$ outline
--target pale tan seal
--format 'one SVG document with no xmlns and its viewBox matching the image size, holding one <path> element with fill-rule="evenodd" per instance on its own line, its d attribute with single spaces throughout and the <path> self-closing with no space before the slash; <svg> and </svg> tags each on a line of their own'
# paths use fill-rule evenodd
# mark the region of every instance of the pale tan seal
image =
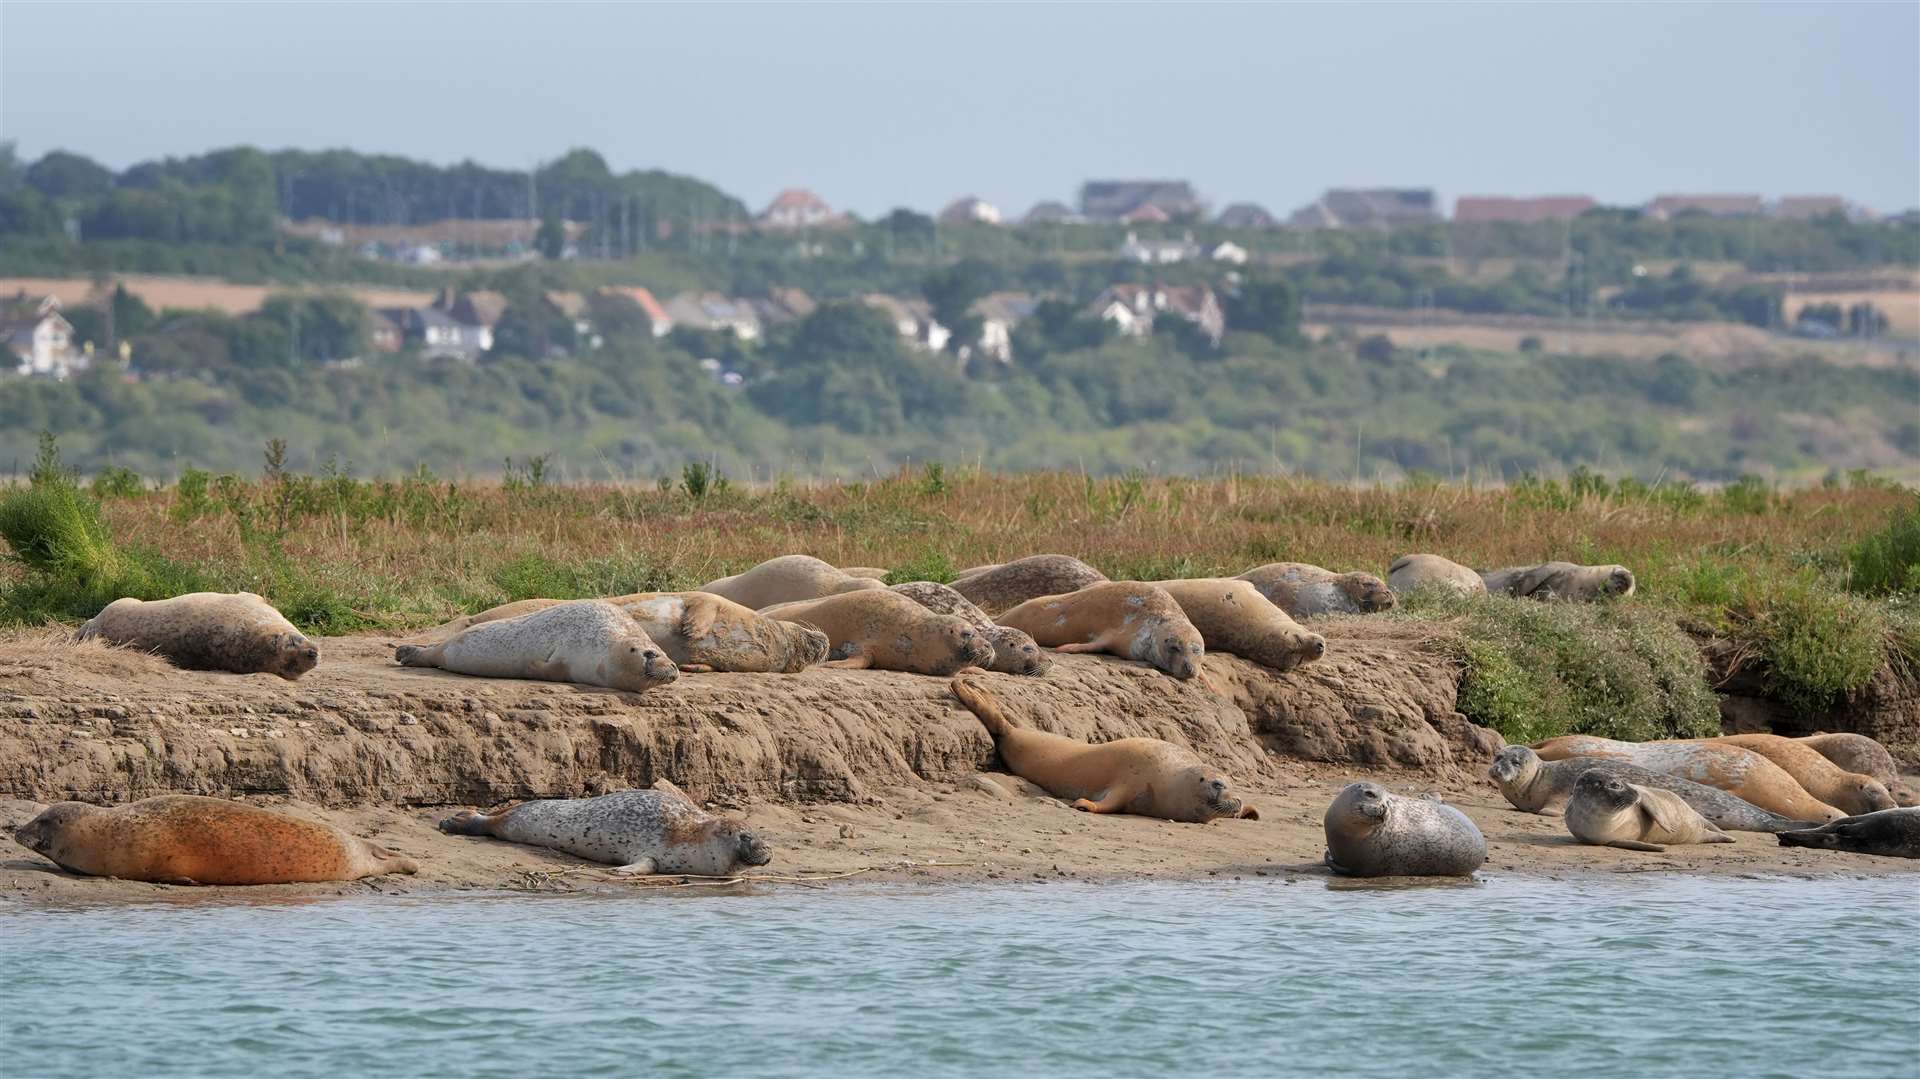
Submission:
<svg viewBox="0 0 1920 1079">
<path fill-rule="evenodd" d="M 710 876 L 732 876 L 740 866 L 762 866 L 771 860 L 770 847 L 740 820 L 708 815 L 675 790 L 627 790 L 592 798 L 534 800 L 490 813 L 466 810 L 440 821 L 439 828 L 450 834 L 485 836 L 563 851 L 599 863 L 616 866 L 615 873 L 644 875 L 681 873 Z"/>
<path fill-rule="evenodd" d="M 1844 771 L 1867 775 L 1881 782 L 1901 807 L 1910 807 L 1920 803 L 1920 797 L 1910 784 L 1901 779 L 1896 763 L 1886 747 L 1874 739 L 1857 733 L 1829 733 L 1821 732 L 1795 740 L 1814 749 Z"/>
<path fill-rule="evenodd" d="M 884 583 L 872 578 L 850 575 L 820 559 L 804 555 L 786 555 L 765 561 L 739 574 L 714 580 L 700 587 L 698 591 L 715 594 L 755 610 L 778 604 L 810 600 L 855 590 L 885 588 Z"/>
<path fill-rule="evenodd" d="M 1726 791 L 1754 805 L 1794 820 L 1824 823 L 1846 815 L 1842 811 L 1813 797 L 1793 777 L 1764 757 L 1743 747 L 1699 742 L 1664 742 L 1634 743 L 1581 735 L 1568 735 L 1545 740 L 1530 747 L 1544 760 L 1558 760 L 1574 756 L 1596 756 L 1624 760 L 1656 772 L 1672 775 Z"/>
<path fill-rule="evenodd" d="M 1808 847 L 1892 857 L 1920 858 L 1920 808 L 1904 807 L 1844 818 L 1815 829 L 1781 832 L 1778 838 L 1782 846 Z"/>
<path fill-rule="evenodd" d="M 878 567 L 856 566 L 852 567 L 841 567 L 841 572 L 849 576 L 883 581 L 892 573 L 889 569 Z"/>
<path fill-rule="evenodd" d="M 892 590 L 935 612 L 963 618 L 986 637 L 993 650 L 993 659 L 988 669 L 1003 673 L 1033 676 L 1043 676 L 1053 665 L 1052 657 L 1038 645 L 1030 635 L 1017 629 L 997 625 L 975 606 L 950 587 L 934 582 L 920 581 L 891 586 Z"/>
<path fill-rule="evenodd" d="M 1636 582 L 1631 570 L 1619 565 L 1580 565 L 1560 560 L 1531 566 L 1510 567 L 1484 572 L 1481 576 L 1488 592 L 1546 601 L 1554 600 L 1591 602 L 1606 598 L 1622 598 L 1635 594 Z"/>
<path fill-rule="evenodd" d="M 1268 600 L 1295 619 L 1327 614 L 1368 614 L 1391 609 L 1397 603 L 1392 590 L 1379 577 L 1361 572 L 1336 573 L 1318 566 L 1294 562 L 1278 562 L 1252 568 L 1237 578 L 1252 583 Z"/>
<path fill-rule="evenodd" d="M 13 833 L 18 842 L 68 870 L 88 875 L 172 884 L 245 885 L 352 880 L 390 873 L 416 873 L 415 861 L 329 825 L 223 799 L 186 795 L 166 795 L 115 807 L 100 807 L 78 802 L 61 802 L 50 807 Z"/>
<path fill-rule="evenodd" d="M 1897 802 L 1883 784 L 1870 776 L 1845 771 L 1816 750 L 1793 739 L 1771 734 L 1745 734 L 1708 739 L 1711 743 L 1738 746 L 1755 752 L 1768 759 L 1791 776 L 1814 797 L 1851 815 L 1864 814 L 1897 807 Z"/>
<path fill-rule="evenodd" d="M 960 617 L 934 613 L 900 593 L 882 587 L 848 592 L 813 600 L 772 606 L 760 612 L 768 617 L 805 623 L 827 633 L 832 658 L 824 666 L 836 668 L 894 670 L 929 675 L 952 675 L 966 667 L 982 667 L 993 661 L 993 649 L 985 635 Z"/>
<path fill-rule="evenodd" d="M 1489 590 L 1480 575 L 1472 569 L 1434 554 L 1411 554 L 1401 556 L 1392 563 L 1387 581 L 1391 590 L 1401 597 L 1423 587 L 1445 588 L 1467 597 L 1486 595 Z"/>
<path fill-rule="evenodd" d="M 1371 782 L 1358 782 L 1342 788 L 1327 810 L 1323 823 L 1326 841 L 1325 864 L 1336 874 L 1363 877 L 1404 876 L 1469 876 L 1487 859 L 1486 840 L 1476 825 L 1459 810 L 1438 800 L 1407 798 Z"/>
<path fill-rule="evenodd" d="M 468 626 L 441 642 L 428 645 L 402 644 L 395 647 L 395 659 L 404 666 L 431 667 L 478 677 L 535 679 L 595 685 L 637 693 L 674 680 L 678 673 L 674 664 L 638 623 L 618 606 L 597 599 L 567 602 L 507 618 Z"/>
<path fill-rule="evenodd" d="M 825 634 L 817 629 L 768 617 L 715 594 L 700 592 L 638 593 L 604 599 L 630 615 L 683 673 L 707 672 L 794 673 L 825 660 L 830 646 Z M 573 601 L 530 599 L 498 606 L 448 623 L 422 635 L 426 642 L 446 639 L 470 626 L 516 617 Z"/>
<path fill-rule="evenodd" d="M 1600 757 L 1572 757 L 1546 762 L 1526 746 L 1507 746 L 1497 753 L 1489 768 L 1489 775 L 1500 788 L 1503 795 L 1516 809 L 1538 813 L 1571 797 L 1575 783 L 1587 771 L 1601 771 L 1641 787 L 1656 788 L 1674 793 L 1720 829 L 1773 833 L 1807 826 L 1809 822 L 1792 820 L 1753 805 L 1725 791 L 1618 760 Z"/>
<path fill-rule="evenodd" d="M 1041 554 L 1018 559 L 1008 563 L 975 567 L 959 572 L 952 583 L 953 588 L 991 617 L 997 618 L 1003 613 L 1031 599 L 1068 593 L 1109 580 L 1106 576 L 1078 559 L 1061 554 Z"/>
<path fill-rule="evenodd" d="M 1597 770 L 1584 773 L 1576 782 L 1564 816 L 1569 832 L 1582 843 L 1643 851 L 1662 852 L 1669 845 L 1735 842 L 1733 838 L 1715 826 L 1673 792 L 1633 784 L 1616 775 Z"/>
<path fill-rule="evenodd" d="M 1159 586 L 1134 582 L 1100 582 L 1074 592 L 1031 599 L 997 616 L 997 623 L 1027 632 L 1040 644 L 1064 653 L 1110 653 L 1121 657 L 1146 662 L 1181 680 L 1199 676 L 1205 649 L 1204 638 L 1171 595 Z"/>
<path fill-rule="evenodd" d="M 1326 642 L 1320 634 L 1310 632 L 1265 597 L 1251 582 L 1228 578 L 1201 578 L 1150 582 L 1171 595 L 1187 617 L 1201 633 L 1206 649 L 1233 654 L 1282 673 L 1325 656 Z"/>
<path fill-rule="evenodd" d="M 952 682 L 952 691 L 986 728 L 1003 763 L 1012 773 L 1069 802 L 1074 809 L 1094 813 L 1127 813 L 1190 823 L 1206 823 L 1220 817 L 1258 818 L 1258 812 L 1231 795 L 1229 777 L 1206 766 L 1193 752 L 1155 738 L 1127 738 L 1093 745 L 1045 732 L 1019 727 L 1008 720 L 995 697 L 973 679 L 959 678 Z"/>
<path fill-rule="evenodd" d="M 109 604 L 79 630 L 79 640 L 97 637 L 109 643 L 154 652 L 185 669 L 274 674 L 291 681 L 313 668 L 319 661 L 319 648 L 258 594 L 199 592 L 153 602 L 124 597 Z"/>
</svg>

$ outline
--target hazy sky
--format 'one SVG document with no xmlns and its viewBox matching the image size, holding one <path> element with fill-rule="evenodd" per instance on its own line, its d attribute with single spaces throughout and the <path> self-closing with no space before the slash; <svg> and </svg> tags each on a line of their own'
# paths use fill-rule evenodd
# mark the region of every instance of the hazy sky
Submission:
<svg viewBox="0 0 1920 1079">
<path fill-rule="evenodd" d="M 1880 4 L 1019 5 L 171 4 L 48 4 L 0 1 L 0 133 L 28 157 L 65 147 L 115 165 L 246 142 L 271 148 L 334 146 L 515 167 L 583 145 L 599 149 L 614 168 L 659 167 L 708 179 L 758 207 L 784 186 L 809 186 L 833 204 L 871 217 L 899 204 L 928 209 L 973 192 L 1016 214 L 1041 198 L 1070 199 L 1086 177 L 1186 177 L 1217 205 L 1249 199 L 1284 213 L 1334 185 L 1429 185 L 1447 199 L 1474 193 L 1589 193 L 1607 202 L 1636 203 L 1658 192 L 1841 193 L 1883 210 L 1920 204 L 1920 3 Z"/>
</svg>

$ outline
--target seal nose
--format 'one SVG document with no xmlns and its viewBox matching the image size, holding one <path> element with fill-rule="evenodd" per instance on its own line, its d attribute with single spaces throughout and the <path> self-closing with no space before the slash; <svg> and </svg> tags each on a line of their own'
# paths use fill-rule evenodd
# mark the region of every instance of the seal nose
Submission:
<svg viewBox="0 0 1920 1079">
<path fill-rule="evenodd" d="M 1326 643 L 1324 638 L 1316 636 L 1311 643 L 1311 651 L 1316 658 L 1324 656 L 1326 649 Z"/>
</svg>

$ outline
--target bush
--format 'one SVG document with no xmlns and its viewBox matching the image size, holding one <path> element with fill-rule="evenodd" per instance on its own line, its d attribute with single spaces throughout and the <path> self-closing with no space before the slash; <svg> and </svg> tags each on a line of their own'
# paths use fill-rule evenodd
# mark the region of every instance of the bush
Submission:
<svg viewBox="0 0 1920 1079">
<path fill-rule="evenodd" d="M 1920 592 L 1920 495 L 1895 512 L 1886 530 L 1864 537 L 1849 551 L 1849 589 L 1854 592 L 1881 595 L 1902 592 Z"/>
<path fill-rule="evenodd" d="M 1846 694 L 1866 685 L 1886 660 L 1890 628 L 1884 607 L 1831 587 L 1810 570 L 1786 579 L 1762 580 L 1750 578 L 1728 613 L 1732 637 L 1767 663 L 1772 695 L 1794 708 L 1814 712 L 1828 710 Z"/>
<path fill-rule="evenodd" d="M 92 494 L 97 498 L 132 498 L 144 492 L 145 484 L 139 474 L 128 468 L 117 466 L 108 466 L 95 475 L 90 486 Z"/>
</svg>

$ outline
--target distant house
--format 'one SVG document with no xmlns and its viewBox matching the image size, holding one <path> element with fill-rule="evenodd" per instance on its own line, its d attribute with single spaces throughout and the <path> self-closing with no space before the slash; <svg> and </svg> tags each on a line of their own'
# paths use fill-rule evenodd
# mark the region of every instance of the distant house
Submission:
<svg viewBox="0 0 1920 1079">
<path fill-rule="evenodd" d="M 1022 219 L 1022 224 L 1029 225 L 1042 224 L 1081 223 L 1084 219 L 1066 204 L 1056 201 L 1042 201 L 1030 209 Z"/>
<path fill-rule="evenodd" d="M 617 295 L 633 301 L 647 317 L 653 338 L 665 337 L 673 328 L 673 320 L 665 308 L 647 288 L 633 286 L 609 286 L 601 290 L 603 294 Z"/>
<path fill-rule="evenodd" d="M 749 298 L 746 302 L 753 308 L 764 328 L 798 321 L 810 316 L 819 306 L 806 291 L 795 287 L 774 287 L 767 289 L 763 296 Z"/>
<path fill-rule="evenodd" d="M 1151 334 L 1157 317 L 1165 315 L 1181 318 L 1193 323 L 1217 346 L 1226 330 L 1224 311 L 1212 289 L 1203 285 L 1183 286 L 1116 284 L 1103 291 L 1092 303 L 1091 312 L 1095 317 L 1111 322 L 1122 336 L 1144 337 Z"/>
<path fill-rule="evenodd" d="M 1295 212 L 1288 223 L 1297 228 L 1395 228 L 1436 223 L 1441 220 L 1434 191 L 1424 188 L 1376 188 L 1372 189 L 1330 189 L 1316 202 Z"/>
<path fill-rule="evenodd" d="M 1244 265 L 1249 261 L 1250 255 L 1247 249 L 1230 241 L 1223 241 L 1211 250 L 1209 257 L 1214 261 L 1233 265 Z"/>
<path fill-rule="evenodd" d="M 1150 336 L 1154 314 L 1153 291 L 1149 286 L 1133 284 L 1116 284 L 1105 289 L 1094 299 L 1089 310 L 1094 317 L 1112 323 L 1121 336 L 1140 337 Z"/>
<path fill-rule="evenodd" d="M 1773 217 L 1785 220 L 1810 220 L 1836 214 L 1852 218 L 1863 216 L 1846 198 L 1833 195 L 1804 195 L 1800 196 L 1782 196 L 1773 206 Z"/>
<path fill-rule="evenodd" d="M 1151 205 L 1170 219 L 1194 218 L 1203 214 L 1205 207 L 1189 183 L 1184 181 L 1155 180 L 1151 181 L 1089 181 L 1083 184 L 1080 193 L 1080 213 L 1091 221 L 1119 221 L 1143 207 Z"/>
<path fill-rule="evenodd" d="M 586 297 L 580 293 L 569 291 L 546 291 L 543 297 L 544 301 L 555 314 L 568 320 L 578 338 L 582 340 L 589 340 L 594 330 Z"/>
<path fill-rule="evenodd" d="M 1237 203 L 1229 206 L 1219 214 L 1216 223 L 1222 227 L 1241 230 L 1266 230 L 1278 227 L 1279 221 L 1262 207 L 1252 203 Z"/>
<path fill-rule="evenodd" d="M 1224 310 L 1213 290 L 1205 285 L 1155 287 L 1155 303 L 1163 313 L 1182 318 L 1197 325 L 1210 342 L 1217 346 L 1224 336 L 1226 328 Z"/>
<path fill-rule="evenodd" d="M 22 291 L 9 299 L 0 300 L 0 337 L 13 361 L 15 373 L 63 379 L 90 366 L 90 356 L 75 346 L 73 326 L 60 314 L 60 301 L 54 295 L 34 296 Z"/>
<path fill-rule="evenodd" d="M 1128 231 L 1119 252 L 1121 259 L 1152 265 L 1177 263 L 1191 260 L 1199 256 L 1200 250 L 1190 231 L 1178 239 L 1142 239 L 1134 232 Z"/>
<path fill-rule="evenodd" d="M 748 301 L 731 298 L 719 292 L 681 293 L 666 303 L 666 313 L 674 326 L 703 330 L 730 332 L 741 341 L 753 341 L 761 336 L 762 324 L 758 315 Z"/>
<path fill-rule="evenodd" d="M 761 228 L 772 230 L 797 230 L 837 223 L 841 220 L 824 200 L 810 191 L 796 188 L 782 191 L 756 219 Z"/>
<path fill-rule="evenodd" d="M 1518 197 L 1496 196 L 1463 196 L 1457 199 L 1453 221 L 1465 224 L 1488 223 L 1531 223 L 1572 220 L 1598 206 L 1597 200 L 1585 195 Z"/>
<path fill-rule="evenodd" d="M 1013 292 L 996 292 L 981 298 L 970 308 L 970 312 L 981 320 L 981 330 L 975 345 L 979 352 L 1002 363 L 1010 363 L 1013 357 L 1012 344 L 1012 331 L 1038 307 L 1038 301 L 1028 294 Z"/>
<path fill-rule="evenodd" d="M 1174 219 L 1168 212 L 1151 203 L 1147 203 L 1133 209 L 1122 215 L 1120 221 L 1127 224 L 1162 224 L 1169 223 Z"/>
<path fill-rule="evenodd" d="M 380 313 L 400 327 L 403 341 L 418 347 L 422 356 L 428 358 L 450 358 L 472 363 L 493 346 L 492 328 L 455 318 L 445 308 L 435 305 L 422 307 L 385 309 Z"/>
<path fill-rule="evenodd" d="M 484 347 L 491 347 L 491 332 L 503 316 L 507 307 L 506 297 L 501 292 L 490 290 L 479 290 L 456 292 L 449 288 L 442 288 L 430 306 L 467 325 L 484 328 L 487 332 L 488 344 Z"/>
<path fill-rule="evenodd" d="M 373 351 L 384 353 L 394 353 L 400 351 L 405 343 L 405 330 L 401 321 L 387 309 L 369 311 L 369 343 Z"/>
<path fill-rule="evenodd" d="M 915 346 L 924 350 L 938 352 L 945 348 L 951 337 L 951 331 L 933 318 L 930 305 L 922 299 L 905 299 L 884 294 L 873 293 L 862 296 L 861 301 L 882 312 L 893 322 L 898 333 Z"/>
<path fill-rule="evenodd" d="M 946 224 L 979 224 L 998 225 L 1002 223 L 1002 215 L 997 207 L 975 196 L 965 196 L 948 205 L 937 217 L 940 222 Z"/>
<path fill-rule="evenodd" d="M 1646 205 L 1645 211 L 1648 216 L 1658 220 L 1668 220 L 1682 214 L 1701 214 L 1711 217 L 1737 217 L 1758 216 L 1765 211 L 1765 202 L 1762 196 L 1755 194 L 1707 194 L 1703 195 L 1660 195 Z"/>
</svg>

